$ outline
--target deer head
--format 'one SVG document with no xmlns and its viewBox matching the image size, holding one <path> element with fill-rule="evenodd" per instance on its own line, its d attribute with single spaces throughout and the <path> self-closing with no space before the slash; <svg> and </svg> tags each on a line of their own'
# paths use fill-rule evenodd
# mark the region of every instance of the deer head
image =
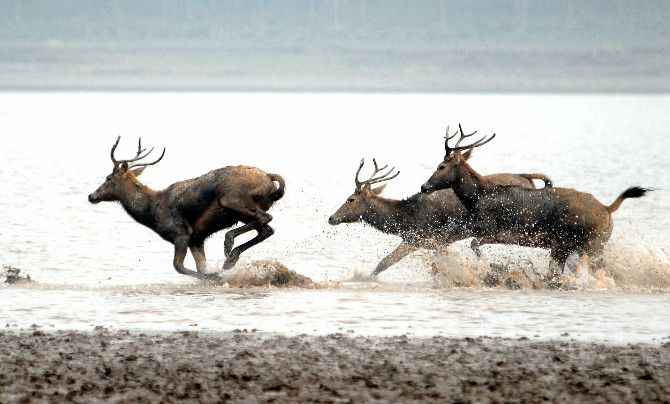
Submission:
<svg viewBox="0 0 670 404">
<path fill-rule="evenodd" d="M 444 160 L 438 167 L 426 183 L 422 184 L 421 191 L 425 193 L 429 193 L 441 189 L 449 188 L 463 177 L 463 168 L 468 167 L 466 161 L 474 148 L 486 144 L 495 137 L 495 133 L 487 139 L 486 136 L 471 144 L 464 146 L 460 145 L 463 140 L 476 134 L 476 131 L 466 135 L 459 123 L 459 130 L 453 135 L 449 136 L 449 128 L 447 127 L 445 139 L 445 155 Z M 448 143 L 455 135 L 460 134 L 459 138 L 455 146 L 451 147 Z M 467 150 L 464 154 L 460 152 Z"/>
<path fill-rule="evenodd" d="M 102 201 L 114 201 L 118 200 L 129 185 L 140 184 L 136 177 L 140 175 L 146 167 L 158 163 L 163 157 L 165 153 L 165 147 L 162 154 L 156 161 L 149 163 L 137 163 L 141 160 L 147 157 L 153 150 L 153 148 L 147 152 L 141 145 L 141 138 L 139 138 L 137 155 L 134 158 L 126 160 L 116 160 L 114 153 L 120 141 L 119 135 L 111 150 L 111 159 L 114 165 L 112 173 L 106 177 L 105 182 L 95 191 L 88 196 L 89 202 L 94 203 L 98 203 Z"/>
<path fill-rule="evenodd" d="M 373 161 L 375 168 L 369 179 L 363 181 L 359 180 L 359 175 L 364 164 L 364 159 L 361 159 L 355 178 L 356 190 L 347 199 L 347 201 L 328 219 L 331 225 L 360 221 L 362 217 L 370 207 L 370 199 L 378 196 L 385 188 L 386 184 L 373 188 L 371 185 L 391 180 L 399 175 L 399 171 L 391 175 L 395 168 L 392 168 L 385 173 L 378 175 L 381 171 L 385 170 L 388 166 L 379 168 L 375 158 Z"/>
</svg>

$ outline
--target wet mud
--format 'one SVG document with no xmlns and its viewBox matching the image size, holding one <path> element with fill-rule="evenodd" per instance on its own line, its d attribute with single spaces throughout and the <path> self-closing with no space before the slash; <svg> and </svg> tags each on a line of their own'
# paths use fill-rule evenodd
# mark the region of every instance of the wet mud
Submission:
<svg viewBox="0 0 670 404">
<path fill-rule="evenodd" d="M 118 332 L 98 328 L 92 333 L 70 332 L 45 333 L 39 330 L 0 333 L 0 403 L 94 402 L 121 403 L 313 402 L 317 403 L 438 402 L 610 403 L 623 402 L 667 403 L 670 398 L 670 343 L 614 345 L 583 342 L 573 340 L 539 341 L 524 339 L 480 338 L 450 339 L 439 337 L 424 339 L 405 337 L 362 337 L 346 334 L 323 336 L 286 336 L 243 331 L 217 334 L 189 332 L 163 334 Z"/>
</svg>

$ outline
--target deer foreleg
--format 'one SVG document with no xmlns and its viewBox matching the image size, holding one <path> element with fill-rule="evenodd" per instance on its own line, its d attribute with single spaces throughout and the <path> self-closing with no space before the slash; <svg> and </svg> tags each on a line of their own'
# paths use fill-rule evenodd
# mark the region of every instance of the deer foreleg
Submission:
<svg viewBox="0 0 670 404">
<path fill-rule="evenodd" d="M 384 271 L 396 263 L 409 254 L 417 250 L 417 247 L 412 246 L 406 242 L 404 240 L 397 248 L 381 260 L 374 271 L 373 271 L 372 275 L 377 275 Z"/>
<path fill-rule="evenodd" d="M 194 277 L 200 279 L 213 279 L 218 278 L 218 274 L 208 274 L 197 272 L 187 269 L 184 265 L 184 261 L 186 257 L 188 250 L 188 246 L 189 236 L 179 237 L 174 240 L 175 252 L 173 262 L 174 267 L 178 273 Z"/>
<path fill-rule="evenodd" d="M 241 253 L 251 247 L 261 242 L 274 234 L 274 229 L 267 225 L 263 225 L 259 226 L 256 222 L 251 222 L 228 232 L 225 237 L 224 250 L 226 254 L 226 261 L 224 262 L 223 269 L 231 269 L 237 262 Z M 253 229 L 257 229 L 258 235 L 252 239 L 233 249 L 234 238 Z"/>
<path fill-rule="evenodd" d="M 204 273 L 207 271 L 207 267 L 205 254 L 204 245 L 202 244 L 200 245 L 193 245 L 189 247 L 196 264 L 196 268 L 198 273 Z"/>
</svg>

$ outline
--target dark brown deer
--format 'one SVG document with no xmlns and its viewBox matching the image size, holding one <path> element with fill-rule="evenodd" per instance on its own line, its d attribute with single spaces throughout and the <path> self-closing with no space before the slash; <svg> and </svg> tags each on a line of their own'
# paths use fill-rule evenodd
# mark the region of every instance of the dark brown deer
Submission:
<svg viewBox="0 0 670 404">
<path fill-rule="evenodd" d="M 617 210 L 625 199 L 643 197 L 651 189 L 632 187 L 626 190 L 609 206 L 604 206 L 592 195 L 567 188 L 548 187 L 537 189 L 495 184 L 472 169 L 460 152 L 487 144 L 495 137 L 483 138 L 467 146 L 459 146 L 463 139 L 474 134 L 465 135 L 461 128 L 459 141 L 453 148 L 448 145 L 449 137 L 445 142 L 446 155 L 444 160 L 420 190 L 425 193 L 451 188 L 467 210 L 466 225 L 476 237 L 495 240 L 502 243 L 550 249 L 550 274 L 547 280 L 549 287 L 558 287 L 565 264 L 569 256 L 574 253 L 592 260 L 601 256 L 613 228 L 612 213 Z"/>
<path fill-rule="evenodd" d="M 224 269 L 233 268 L 242 252 L 270 237 L 275 232 L 268 224 L 273 218 L 266 211 L 285 194 L 285 181 L 278 174 L 268 174 L 258 168 L 245 166 L 231 166 L 211 171 L 199 177 L 175 183 L 160 191 L 153 190 L 139 182 L 137 178 L 146 167 L 159 163 L 165 154 L 165 149 L 158 159 L 150 163 L 139 163 L 153 151 L 142 149 L 140 138 L 136 156 L 128 160 L 116 160 L 114 153 L 120 141 L 119 135 L 111 150 L 111 158 L 114 166 L 112 172 L 101 186 L 87 198 L 94 204 L 103 201 L 118 201 L 132 218 L 151 229 L 175 247 L 173 264 L 178 273 L 202 279 L 217 278 L 216 274 L 207 274 L 204 242 L 212 234 L 241 222 L 245 224 L 226 233 L 224 244 L 225 259 Z M 234 238 L 251 230 L 257 230 L 256 237 L 234 248 Z M 196 263 L 197 272 L 185 268 L 184 261 L 189 248 Z"/>
<path fill-rule="evenodd" d="M 466 212 L 463 206 L 451 190 L 438 191 L 430 195 L 419 193 L 403 200 L 394 200 L 381 197 L 381 193 L 386 184 L 372 189 L 372 185 L 387 181 L 396 177 L 400 172 L 391 175 L 393 168 L 382 175 L 377 175 L 388 167 L 379 168 L 377 162 L 373 160 L 375 168 L 369 180 L 359 181 L 359 175 L 364 164 L 363 158 L 355 175 L 356 189 L 343 205 L 329 218 L 329 224 L 334 225 L 362 221 L 385 233 L 401 236 L 403 240 L 395 250 L 382 259 L 372 274 L 377 275 L 419 248 L 435 249 L 446 246 L 456 241 L 474 236 L 471 232 L 465 228 L 463 221 Z M 549 179 L 541 174 L 495 174 L 489 178 L 496 183 L 513 183 L 528 187 L 535 187 L 531 179 L 541 179 L 545 181 L 545 186 L 551 186 Z M 471 245 L 474 251 L 479 255 L 479 241 L 475 238 Z"/>
</svg>

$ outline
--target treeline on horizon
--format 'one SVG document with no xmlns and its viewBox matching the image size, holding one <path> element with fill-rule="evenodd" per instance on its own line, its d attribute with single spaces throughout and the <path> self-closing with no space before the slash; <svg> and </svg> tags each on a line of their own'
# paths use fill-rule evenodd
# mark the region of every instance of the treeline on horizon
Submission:
<svg viewBox="0 0 670 404">
<path fill-rule="evenodd" d="M 627 0 L 570 0 L 566 1 L 532 0 L 499 1 L 495 0 L 314 0 L 283 2 L 256 0 L 77 0 L 59 1 L 37 0 L 0 0 L 0 42 L 9 43 L 34 42 L 51 42 L 69 44 L 91 44 L 136 45 L 143 42 L 155 45 L 185 43 L 224 47 L 242 45 L 293 47 L 317 46 L 368 47 L 386 48 L 470 46 L 474 47 L 583 48 L 595 47 L 660 49 L 666 51 L 670 48 L 670 2 L 666 0 L 631 1 Z"/>
</svg>

